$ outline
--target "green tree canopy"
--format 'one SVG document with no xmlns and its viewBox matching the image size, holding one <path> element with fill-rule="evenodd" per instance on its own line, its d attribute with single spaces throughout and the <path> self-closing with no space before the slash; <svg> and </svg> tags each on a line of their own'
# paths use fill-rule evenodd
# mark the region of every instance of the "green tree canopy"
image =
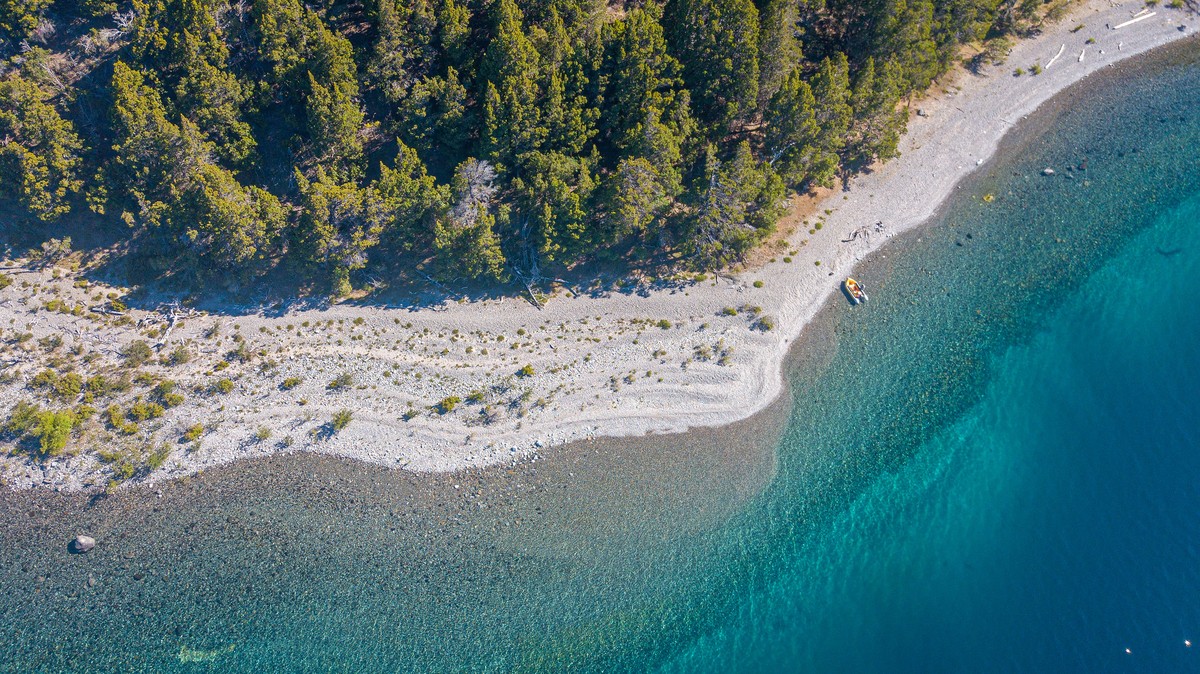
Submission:
<svg viewBox="0 0 1200 674">
<path fill-rule="evenodd" d="M 17 199 L 30 214 L 44 221 L 56 219 L 70 210 L 70 199 L 81 190 L 83 182 L 78 176 L 82 161 L 80 155 L 82 144 L 72 123 L 63 119 L 38 85 L 14 73 L 0 81 L 0 140 L 0 194 Z"/>
</svg>

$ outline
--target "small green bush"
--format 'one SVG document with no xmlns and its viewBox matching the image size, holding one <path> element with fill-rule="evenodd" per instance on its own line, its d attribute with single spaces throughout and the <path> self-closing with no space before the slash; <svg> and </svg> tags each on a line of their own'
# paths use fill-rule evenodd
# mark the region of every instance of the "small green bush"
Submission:
<svg viewBox="0 0 1200 674">
<path fill-rule="evenodd" d="M 64 450 L 77 421 L 75 414 L 69 410 L 61 411 L 48 411 L 41 414 L 34 434 L 38 439 L 41 453 L 46 456 L 56 456 Z"/>
<path fill-rule="evenodd" d="M 236 361 L 242 363 L 249 362 L 253 357 L 253 353 L 248 342 L 244 340 L 237 340 L 237 346 L 226 354 L 226 361 Z"/>
<path fill-rule="evenodd" d="M 445 414 L 453 411 L 462 400 L 456 396 L 448 396 L 440 401 L 437 405 L 437 411 L 441 414 Z"/>
<path fill-rule="evenodd" d="M 94 396 L 101 397 L 106 397 L 129 389 L 130 383 L 128 377 L 123 377 L 116 379 L 109 379 L 102 375 L 96 375 L 87 379 L 84 385 L 86 391 Z"/>
<path fill-rule="evenodd" d="M 78 373 L 70 373 L 61 376 L 50 369 L 45 369 L 33 377 L 30 382 L 29 387 L 36 390 L 43 390 L 53 397 L 66 401 L 74 401 L 84 389 L 84 379 Z"/>
<path fill-rule="evenodd" d="M 213 383 L 212 390 L 223 395 L 230 393 L 234 389 L 234 384 L 229 378 L 222 378 Z"/>
<path fill-rule="evenodd" d="M 170 453 L 170 447 L 164 443 L 163 445 L 149 453 L 146 459 L 146 465 L 150 471 L 158 470 L 164 464 Z"/>
<path fill-rule="evenodd" d="M 337 390 L 351 387 L 354 383 L 354 376 L 346 371 L 327 384 L 327 389 L 332 390 Z"/>
<path fill-rule="evenodd" d="M 655 325 L 661 329 L 666 330 L 671 328 L 673 324 L 670 320 L 664 319 L 660 319 Z"/>
<path fill-rule="evenodd" d="M 760 288 L 764 287 L 764 285 L 763 281 L 759 280 L 755 280 L 752 284 L 754 288 Z"/>
<path fill-rule="evenodd" d="M 272 433 L 270 429 L 266 427 L 259 427 L 255 432 L 254 437 L 257 442 L 263 442 L 267 440 L 271 437 Z"/>
<path fill-rule="evenodd" d="M 128 416 L 139 422 L 161 417 L 164 412 L 163 406 L 157 403 L 148 402 L 139 397 L 130 405 Z"/>
<path fill-rule="evenodd" d="M 184 364 L 190 361 L 192 355 L 189 349 L 184 344 L 178 344 L 161 360 L 165 365 L 176 366 Z"/>
<path fill-rule="evenodd" d="M 203 434 L 205 430 L 204 424 L 196 423 L 188 428 L 182 436 L 185 441 L 189 442 L 193 442 L 199 439 Z"/>
<path fill-rule="evenodd" d="M 517 376 L 524 377 L 532 377 L 535 373 L 534 369 L 531 364 L 526 364 L 516 372 Z"/>
<path fill-rule="evenodd" d="M 721 310 L 721 314 L 728 316 L 736 316 L 738 312 L 736 308 L 731 306 L 726 306 Z"/>
<path fill-rule="evenodd" d="M 334 432 L 339 432 L 348 426 L 353 417 L 352 411 L 347 409 L 342 409 L 334 414 L 331 424 L 331 426 Z"/>
<path fill-rule="evenodd" d="M 152 358 L 153 352 L 150 346 L 145 341 L 137 340 L 127 345 L 121 352 L 127 367 L 136 368 L 144 364 Z"/>
<path fill-rule="evenodd" d="M 39 406 L 22 399 L 14 407 L 10 413 L 10 417 L 3 427 L 4 434 L 20 437 L 32 432 L 39 423 L 42 411 Z"/>
<path fill-rule="evenodd" d="M 284 379 L 280 386 L 281 390 L 289 390 L 294 388 L 302 383 L 302 379 L 298 377 L 289 377 Z"/>
</svg>

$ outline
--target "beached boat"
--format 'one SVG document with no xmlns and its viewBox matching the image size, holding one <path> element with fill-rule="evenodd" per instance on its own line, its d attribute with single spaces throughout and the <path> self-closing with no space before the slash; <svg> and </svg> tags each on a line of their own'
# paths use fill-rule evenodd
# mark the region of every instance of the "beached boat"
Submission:
<svg viewBox="0 0 1200 674">
<path fill-rule="evenodd" d="M 860 284 L 854 278 L 847 278 L 844 283 L 844 288 L 852 303 L 856 305 L 867 301 L 868 297 Z"/>
</svg>

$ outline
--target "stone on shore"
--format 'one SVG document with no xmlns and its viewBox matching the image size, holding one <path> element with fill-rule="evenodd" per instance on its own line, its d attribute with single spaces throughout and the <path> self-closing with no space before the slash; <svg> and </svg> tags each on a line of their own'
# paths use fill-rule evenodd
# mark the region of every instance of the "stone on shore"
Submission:
<svg viewBox="0 0 1200 674">
<path fill-rule="evenodd" d="M 92 537 L 84 535 L 79 535 L 70 542 L 68 546 L 70 552 L 77 554 L 83 554 L 88 552 L 95 547 L 96 542 Z"/>
</svg>

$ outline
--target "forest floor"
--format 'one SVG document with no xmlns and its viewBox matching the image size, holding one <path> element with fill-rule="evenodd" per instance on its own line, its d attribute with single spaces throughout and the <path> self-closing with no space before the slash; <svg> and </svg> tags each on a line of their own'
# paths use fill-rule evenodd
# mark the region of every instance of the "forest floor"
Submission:
<svg viewBox="0 0 1200 674">
<path fill-rule="evenodd" d="M 9 410 L 20 400 L 37 398 L 35 377 L 48 367 L 122 383 L 92 397 L 97 413 L 77 430 L 65 453 L 52 458 L 33 458 L 27 442 L 0 460 L 0 479 L 12 488 L 92 489 L 107 486 L 121 466 L 134 465 L 133 480 L 148 481 L 179 476 L 238 459 L 286 451 L 310 450 L 419 471 L 446 471 L 530 459 L 545 448 L 585 438 L 681 432 L 693 427 L 721 425 L 750 416 L 770 403 L 781 392 L 783 360 L 792 342 L 863 257 L 929 218 L 962 179 L 990 156 L 1009 127 L 1058 92 L 1099 68 L 1199 31 L 1200 18 L 1183 10 L 1153 6 L 1151 17 L 1116 29 L 1146 9 L 1144 3 L 1091 0 L 1037 37 L 1018 42 L 1003 66 L 989 66 L 979 76 L 959 69 L 917 103 L 898 158 L 815 200 L 798 200 L 797 210 L 749 267 L 734 274 L 642 282 L 579 294 L 561 288 L 540 308 L 520 296 L 451 301 L 425 307 L 345 302 L 328 306 L 283 302 L 267 306 L 185 309 L 139 300 L 140 308 L 105 314 L 128 291 L 104 285 L 88 275 L 89 262 L 78 253 L 46 268 L 31 268 L 23 258 L 0 263 L 13 283 L 0 291 L 0 409 Z M 152 346 L 152 356 L 137 367 L 126 366 L 122 351 L 139 339 Z M 181 398 L 147 412 L 147 403 L 164 402 L 165 380 Z M 349 423 L 337 429 L 332 419 L 342 409 L 352 413 Z M 1037 63 L 1042 73 L 1013 76 Z M 186 350 L 186 362 L 166 362 Z"/>
</svg>

